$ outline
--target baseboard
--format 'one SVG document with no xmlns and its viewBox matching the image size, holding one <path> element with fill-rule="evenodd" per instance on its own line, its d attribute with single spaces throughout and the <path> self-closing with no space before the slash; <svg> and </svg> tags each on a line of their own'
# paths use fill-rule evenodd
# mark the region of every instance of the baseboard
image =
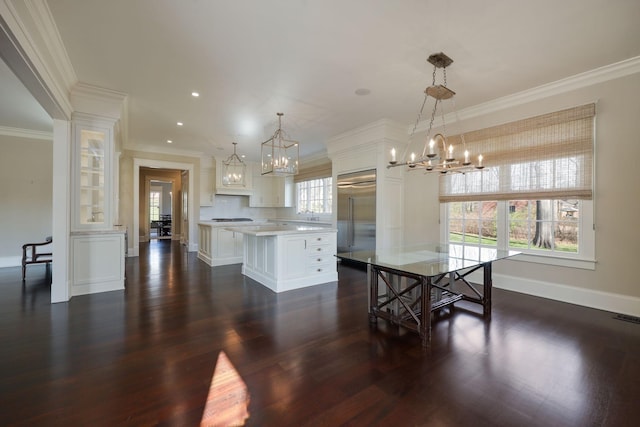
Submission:
<svg viewBox="0 0 640 427">
<path fill-rule="evenodd" d="M 0 268 L 21 266 L 22 262 L 22 260 L 21 256 L 16 256 L 14 257 L 0 257 Z"/>
<path fill-rule="evenodd" d="M 77 284 L 72 287 L 72 296 L 74 296 L 113 291 L 120 290 L 124 290 L 124 279 L 117 279 L 119 280 L 114 280 L 82 284 Z"/>
<path fill-rule="evenodd" d="M 522 293 L 529 295 L 550 299 L 588 307 L 606 311 L 640 317 L 640 298 L 618 294 L 582 288 L 560 284 L 520 278 L 513 276 L 498 274 L 493 273 L 493 286 L 497 288 Z M 482 278 L 479 274 L 473 281 L 480 283 L 482 282 Z"/>
</svg>

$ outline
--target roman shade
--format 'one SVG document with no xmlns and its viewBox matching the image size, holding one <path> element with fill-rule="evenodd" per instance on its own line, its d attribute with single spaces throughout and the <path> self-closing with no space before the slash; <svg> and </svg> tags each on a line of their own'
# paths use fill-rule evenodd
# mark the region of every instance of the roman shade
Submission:
<svg viewBox="0 0 640 427">
<path fill-rule="evenodd" d="M 463 134 L 466 147 L 471 153 L 483 153 L 485 166 L 483 170 L 467 172 L 463 174 L 452 174 L 440 175 L 439 202 L 526 199 L 530 200 L 567 198 L 591 199 L 593 183 L 593 151 L 595 103 L 576 107 Z M 457 146 L 463 141 L 459 134 L 450 138 L 450 142 Z"/>
<path fill-rule="evenodd" d="M 298 173 L 294 177 L 294 182 L 298 182 L 307 181 L 315 179 L 326 178 L 332 176 L 332 162 L 328 162 L 309 167 L 301 168 Z"/>
</svg>

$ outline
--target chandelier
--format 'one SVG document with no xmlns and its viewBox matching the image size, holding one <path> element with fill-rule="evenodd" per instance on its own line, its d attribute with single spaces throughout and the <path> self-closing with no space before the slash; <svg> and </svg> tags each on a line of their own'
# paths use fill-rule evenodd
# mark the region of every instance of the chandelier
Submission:
<svg viewBox="0 0 640 427">
<path fill-rule="evenodd" d="M 233 141 L 233 154 L 228 159 L 223 162 L 223 173 L 222 178 L 224 186 L 231 185 L 245 186 L 246 165 L 236 153 L 236 147 L 237 143 Z"/>
<path fill-rule="evenodd" d="M 478 154 L 476 164 L 471 163 L 471 153 L 467 150 L 463 135 L 460 136 L 463 153 L 463 160 L 456 159 L 458 150 L 447 140 L 446 131 L 445 113 L 442 103 L 446 100 L 451 100 L 455 115 L 455 104 L 452 99 L 456 93 L 447 87 L 446 68 L 454 61 L 442 52 L 429 55 L 428 62 L 434 65 L 432 85 L 426 88 L 424 98 L 411 134 L 410 141 L 422 117 L 429 96 L 435 99 L 426 137 L 424 148 L 419 156 L 412 152 L 406 157 L 410 144 L 403 155 L 403 161 L 397 162 L 395 147 L 391 151 L 391 159 L 387 167 L 407 166 L 412 169 L 418 168 L 423 169 L 427 172 L 439 172 L 445 174 L 449 172 L 458 172 L 463 173 L 471 170 L 484 168 L 482 154 Z M 441 123 L 441 132 L 431 136 L 434 122 L 440 106 Z M 438 68 L 442 70 L 442 84 L 436 84 L 436 76 Z"/>
<path fill-rule="evenodd" d="M 271 137 L 261 145 L 261 157 L 262 161 L 261 174 L 264 175 L 268 174 L 282 176 L 288 176 L 297 174 L 299 165 L 299 142 L 289 139 L 287 134 L 282 129 L 281 120 L 284 113 L 278 112 L 278 128 Z"/>
</svg>

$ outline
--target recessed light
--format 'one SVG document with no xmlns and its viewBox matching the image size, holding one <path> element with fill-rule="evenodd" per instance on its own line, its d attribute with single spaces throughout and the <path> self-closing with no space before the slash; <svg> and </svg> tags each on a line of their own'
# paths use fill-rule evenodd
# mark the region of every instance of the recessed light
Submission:
<svg viewBox="0 0 640 427">
<path fill-rule="evenodd" d="M 246 155 L 242 154 L 244 155 L 241 155 L 241 158 L 246 158 Z"/>
<path fill-rule="evenodd" d="M 167 143 L 171 144 L 173 141 L 169 139 L 168 141 L 167 139 Z"/>
<path fill-rule="evenodd" d="M 179 122 L 181 121 L 177 122 L 177 126 L 183 126 L 183 122 Z"/>
<path fill-rule="evenodd" d="M 359 96 L 365 96 L 370 94 L 372 92 L 368 89 L 364 88 L 360 88 L 355 90 L 355 94 Z"/>
<path fill-rule="evenodd" d="M 199 93 L 194 91 L 195 92 L 193 92 L 190 94 L 194 97 L 199 97 L 200 95 Z"/>
</svg>

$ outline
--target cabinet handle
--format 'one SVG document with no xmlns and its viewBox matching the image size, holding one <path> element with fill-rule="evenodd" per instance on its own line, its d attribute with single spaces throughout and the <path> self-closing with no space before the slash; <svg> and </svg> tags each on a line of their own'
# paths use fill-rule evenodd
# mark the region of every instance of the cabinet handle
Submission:
<svg viewBox="0 0 640 427">
<path fill-rule="evenodd" d="M 304 243 L 304 248 L 306 251 L 307 247 L 307 242 L 305 238 Z"/>
<path fill-rule="evenodd" d="M 317 248 L 317 251 L 322 251 L 322 248 Z"/>
<path fill-rule="evenodd" d="M 317 237 L 317 241 L 321 241 L 323 239 L 319 237 L 318 239 Z"/>
<path fill-rule="evenodd" d="M 323 270 L 319 268 L 318 267 L 317 272 L 321 272 Z"/>
</svg>

